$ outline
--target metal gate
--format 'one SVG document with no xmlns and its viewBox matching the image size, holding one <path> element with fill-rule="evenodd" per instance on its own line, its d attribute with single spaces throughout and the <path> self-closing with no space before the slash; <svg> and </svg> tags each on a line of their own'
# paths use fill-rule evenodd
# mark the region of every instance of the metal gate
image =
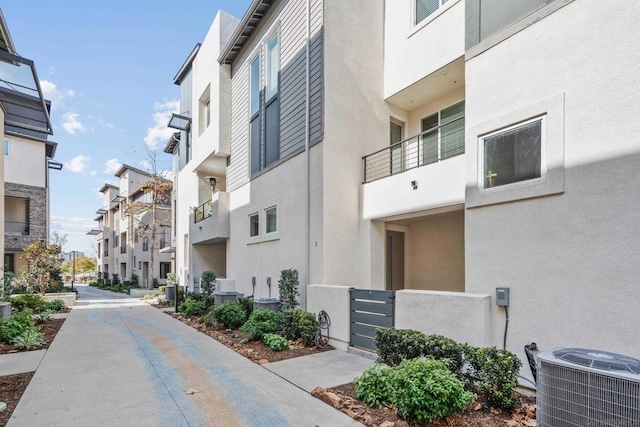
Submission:
<svg viewBox="0 0 640 427">
<path fill-rule="evenodd" d="M 395 304 L 395 292 L 391 291 L 352 289 L 350 291 L 350 345 L 372 350 L 378 350 L 375 344 L 376 328 L 394 326 Z"/>
</svg>

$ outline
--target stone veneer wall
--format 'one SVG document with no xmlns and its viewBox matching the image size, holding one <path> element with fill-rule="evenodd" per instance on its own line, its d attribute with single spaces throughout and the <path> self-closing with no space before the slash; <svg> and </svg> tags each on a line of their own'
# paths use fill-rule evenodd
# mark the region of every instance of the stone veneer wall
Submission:
<svg viewBox="0 0 640 427">
<path fill-rule="evenodd" d="M 5 193 L 5 197 L 17 197 L 29 199 L 29 235 L 11 235 L 5 236 L 5 251 L 20 251 L 30 244 L 40 240 L 48 240 L 47 231 L 48 214 L 47 211 L 47 188 L 5 182 L 4 187 Z"/>
</svg>

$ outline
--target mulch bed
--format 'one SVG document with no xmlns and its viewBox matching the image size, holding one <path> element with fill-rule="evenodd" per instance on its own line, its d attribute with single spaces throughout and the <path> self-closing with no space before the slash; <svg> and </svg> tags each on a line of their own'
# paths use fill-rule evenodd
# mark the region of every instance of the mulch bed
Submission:
<svg viewBox="0 0 640 427">
<path fill-rule="evenodd" d="M 45 336 L 45 340 L 42 346 L 35 350 L 47 349 L 48 348 L 64 322 L 67 319 L 54 319 L 48 322 L 47 322 L 40 326 L 41 332 L 43 332 Z M 0 342 L 0 354 L 14 353 L 19 352 L 23 352 L 27 350 L 20 350 L 16 349 L 14 345 Z"/>
<path fill-rule="evenodd" d="M 529 397 L 521 397 L 516 409 L 512 412 L 494 409 L 486 411 L 481 399 L 477 402 L 468 406 L 464 413 L 456 413 L 428 424 L 422 424 L 421 427 L 441 427 L 445 426 L 468 427 L 536 427 L 535 410 L 535 398 Z M 371 408 L 356 398 L 354 383 L 327 389 L 317 389 L 311 394 L 367 426 L 392 427 L 390 426 L 409 427 L 408 423 L 397 416 L 394 410 L 388 407 L 382 408 Z"/>
<path fill-rule="evenodd" d="M 314 346 L 310 347 L 306 347 L 299 341 L 289 341 L 289 349 L 277 352 L 271 351 L 262 341 L 252 341 L 244 342 L 249 336 L 238 330 L 234 330 L 229 332 L 211 327 L 175 313 L 167 312 L 171 316 L 194 328 L 216 340 L 252 361 L 261 365 L 307 355 L 333 350 L 330 346 L 324 349 L 320 349 Z"/>
<path fill-rule="evenodd" d="M 8 422 L 22 395 L 26 389 L 30 381 L 34 374 L 34 372 L 25 373 L 0 377 L 0 401 L 6 403 L 7 407 L 4 411 L 0 412 L 0 425 L 5 426 Z"/>
<path fill-rule="evenodd" d="M 0 426 L 6 425 L 14 410 L 22 396 L 35 372 L 24 373 L 0 377 L 0 402 L 6 403 L 7 407 L 4 411 L 0 412 Z M 54 319 L 39 326 L 45 336 L 45 340 L 42 346 L 36 350 L 48 349 L 50 345 L 66 319 Z M 12 344 L 0 343 L 0 354 L 17 353 L 26 351 L 16 349 Z M 71 311 L 67 308 L 65 312 Z"/>
</svg>

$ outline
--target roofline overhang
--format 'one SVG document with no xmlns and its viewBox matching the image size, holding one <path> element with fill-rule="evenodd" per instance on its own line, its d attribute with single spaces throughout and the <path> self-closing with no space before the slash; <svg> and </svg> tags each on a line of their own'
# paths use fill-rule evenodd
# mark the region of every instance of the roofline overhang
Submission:
<svg viewBox="0 0 640 427">
<path fill-rule="evenodd" d="M 3 40 L 7 47 L 7 51 L 10 53 L 15 54 L 15 47 L 7 25 L 2 11 L 0 8 L 0 36 Z"/>
<path fill-rule="evenodd" d="M 171 135 L 171 136 L 168 141 L 163 150 L 164 152 L 169 154 L 173 154 L 175 147 L 180 141 L 180 132 L 176 132 Z"/>
<path fill-rule="evenodd" d="M 219 64 L 231 64 L 242 50 L 245 44 L 250 38 L 275 1 L 276 0 L 253 0 L 239 24 L 218 58 Z"/>
<path fill-rule="evenodd" d="M 146 176 L 152 176 L 150 173 L 134 167 L 124 164 L 116 171 L 114 175 L 119 178 L 120 178 L 123 173 L 127 170 L 129 170 L 142 174 Z"/>
<path fill-rule="evenodd" d="M 182 80 L 191 68 L 192 63 L 196 56 L 201 46 L 201 43 L 196 43 L 196 44 L 187 58 L 173 79 L 174 84 L 178 85 L 181 84 Z"/>
<path fill-rule="evenodd" d="M 99 192 L 102 193 L 103 193 L 109 188 L 117 190 L 119 190 L 119 187 L 116 186 L 111 184 L 106 183 L 100 188 Z"/>
<path fill-rule="evenodd" d="M 57 149 L 58 143 L 45 139 L 32 136 L 9 130 L 5 130 L 5 135 L 29 140 L 46 144 L 47 158 L 54 159 L 55 155 Z"/>
</svg>

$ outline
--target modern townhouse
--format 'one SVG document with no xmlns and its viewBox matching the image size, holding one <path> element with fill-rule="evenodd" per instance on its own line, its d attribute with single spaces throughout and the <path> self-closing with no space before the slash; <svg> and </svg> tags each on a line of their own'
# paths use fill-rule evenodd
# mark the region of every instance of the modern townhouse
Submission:
<svg viewBox="0 0 640 427">
<path fill-rule="evenodd" d="M 115 174 L 119 180 L 119 186 L 106 184 L 99 190 L 103 195 L 103 207 L 97 210 L 97 228 L 86 233 L 97 237 L 97 258 L 98 270 L 102 277 L 113 279 L 114 273 L 123 282 L 133 282 L 137 276 L 138 284 L 142 287 L 149 288 L 166 283 L 167 274 L 171 272 L 171 255 L 160 251 L 170 245 L 171 231 L 171 210 L 169 194 L 164 194 L 154 197 L 153 192 L 145 191 L 150 182 L 153 182 L 153 175 L 149 173 L 124 164 Z"/>
<path fill-rule="evenodd" d="M 201 195 L 188 233 L 177 234 L 178 264 L 191 271 L 192 279 L 202 272 L 191 264 L 193 230 L 209 233 L 226 249 L 225 286 L 256 297 L 277 296 L 277 281 L 283 268 L 296 268 L 301 273 L 301 305 L 314 313 L 324 309 L 331 317 L 331 342 L 339 348 L 372 346 L 370 324 L 420 330 L 483 346 L 505 346 L 524 359 L 523 346 L 535 341 L 541 350 L 561 346 L 597 348 L 639 356 L 640 350 L 635 337 L 640 320 L 637 291 L 640 220 L 640 144 L 637 139 L 640 53 L 633 44 L 640 32 L 633 20 L 639 7 L 627 2 L 604 3 L 593 0 L 534 0 L 523 2 L 477 0 L 405 0 L 388 2 L 321 0 L 253 1 L 219 56 L 219 73 L 230 77 L 230 97 L 218 100 L 217 147 L 182 134 L 166 148 L 181 160 L 185 149 L 208 153 L 218 166 L 199 173 L 200 185 L 184 188 L 178 175 L 174 212 L 185 219 L 192 201 L 182 203 L 182 192 Z M 201 112 L 206 92 L 192 91 L 180 109 Z M 391 305 L 358 301 L 351 307 L 351 287 L 366 290 L 357 299 L 387 299 Z M 216 51 L 202 45 L 194 53 L 189 72 L 198 75 L 197 58 Z M 207 175 L 222 189 L 208 205 Z M 380 308 L 381 316 L 362 322 L 356 306 L 367 312 Z M 228 235 L 216 225 L 228 218 Z M 213 257 L 213 248 L 201 248 Z"/>
<path fill-rule="evenodd" d="M 53 132 L 50 120 L 50 101 L 44 99 L 33 61 L 19 56 L 16 51 L 3 15 L 0 10 L 0 73 L 2 77 L 0 84 L 0 96 L 2 132 L 4 136 L 4 154 L 1 161 L 0 175 L 3 180 L 0 186 L 2 206 L 0 210 L 4 216 L 4 221 L 0 221 L 2 229 L 0 247 L 3 251 L 4 271 L 19 273 L 23 265 L 20 254 L 25 247 L 37 241 L 49 241 L 49 169 L 61 169 L 62 165 L 53 161 L 57 144 L 47 139 Z"/>
</svg>

